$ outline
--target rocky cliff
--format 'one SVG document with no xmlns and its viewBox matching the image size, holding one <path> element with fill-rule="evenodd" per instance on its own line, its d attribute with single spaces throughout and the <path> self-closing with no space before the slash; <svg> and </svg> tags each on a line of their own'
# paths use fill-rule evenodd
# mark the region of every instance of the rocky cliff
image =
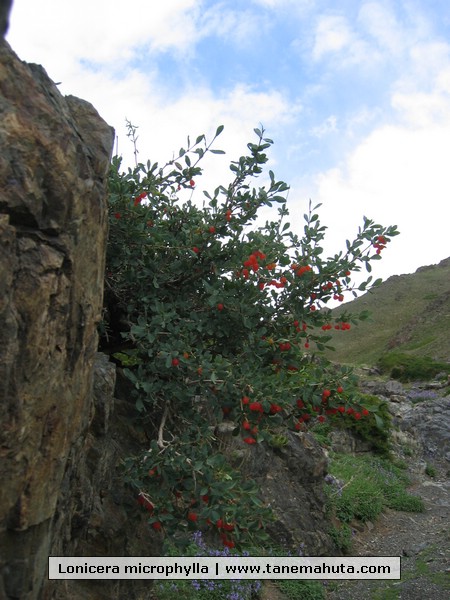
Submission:
<svg viewBox="0 0 450 600">
<path fill-rule="evenodd" d="M 125 523 L 113 510 L 114 522 L 106 523 L 105 513 L 111 513 L 113 475 L 118 459 L 111 428 L 106 437 L 111 417 L 114 372 L 97 360 L 97 381 L 109 381 L 109 393 L 93 395 L 98 323 L 101 315 L 107 226 L 106 181 L 114 133 L 89 103 L 74 97 L 63 97 L 42 67 L 21 62 L 4 40 L 0 42 L 0 297 L 0 553 L 0 598 L 101 598 L 100 594 L 81 594 L 66 587 L 64 593 L 46 579 L 48 555 L 93 553 L 94 538 L 100 553 L 123 554 L 126 539 L 117 535 L 117 548 L 110 540 Z M 119 597 L 105 590 L 107 598 Z"/>
</svg>

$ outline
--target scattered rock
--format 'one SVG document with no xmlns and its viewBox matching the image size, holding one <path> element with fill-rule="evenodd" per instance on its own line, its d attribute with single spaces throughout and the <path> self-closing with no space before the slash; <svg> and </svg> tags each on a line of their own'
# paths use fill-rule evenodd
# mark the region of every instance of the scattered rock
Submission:
<svg viewBox="0 0 450 600">
<path fill-rule="evenodd" d="M 365 380 L 360 383 L 362 390 L 366 393 L 381 396 L 385 398 L 389 398 L 393 395 L 405 395 L 405 391 L 402 384 L 398 381 L 394 380 L 382 381 L 384 380 Z"/>
<path fill-rule="evenodd" d="M 418 554 L 423 550 L 428 547 L 429 543 L 427 542 L 421 542 L 423 543 L 413 545 L 405 548 L 403 549 L 402 554 L 404 556 L 413 556 Z"/>
</svg>

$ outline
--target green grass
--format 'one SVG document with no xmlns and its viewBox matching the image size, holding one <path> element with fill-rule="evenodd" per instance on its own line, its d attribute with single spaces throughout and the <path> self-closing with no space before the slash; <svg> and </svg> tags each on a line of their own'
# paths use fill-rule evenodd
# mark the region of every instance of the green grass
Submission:
<svg viewBox="0 0 450 600">
<path fill-rule="evenodd" d="M 424 508 L 423 501 L 419 497 L 411 495 L 406 491 L 409 481 L 403 469 L 386 459 L 370 455 L 355 456 L 340 454 L 332 454 L 330 462 L 329 471 L 336 479 L 345 483 L 342 487 L 326 485 L 329 513 L 339 521 L 339 526 L 334 526 L 330 532 L 338 548 L 348 553 L 351 548 L 351 540 L 348 524 L 354 520 L 363 522 L 376 520 L 385 507 L 407 512 L 422 512 Z"/>
<path fill-rule="evenodd" d="M 276 582 L 276 585 L 286 598 L 286 600 L 325 600 L 325 591 L 323 585 L 319 582 L 296 580 L 285 580 Z"/>
<path fill-rule="evenodd" d="M 450 326 L 450 317 L 448 313 L 448 305 L 450 297 L 450 259 L 437 265 L 424 268 L 413 274 L 392 277 L 370 292 L 333 310 L 336 316 L 347 310 L 356 314 L 368 309 L 371 316 L 369 320 L 361 323 L 348 331 L 335 333 L 330 344 L 336 350 L 328 354 L 330 359 L 343 364 L 357 364 L 375 365 L 382 354 L 391 350 L 412 354 L 432 357 L 446 361 L 450 355 L 450 337 L 447 333 Z"/>
<path fill-rule="evenodd" d="M 437 476 L 437 472 L 436 468 L 432 465 L 428 463 L 427 464 L 425 470 L 425 472 L 429 477 L 434 478 Z"/>
</svg>

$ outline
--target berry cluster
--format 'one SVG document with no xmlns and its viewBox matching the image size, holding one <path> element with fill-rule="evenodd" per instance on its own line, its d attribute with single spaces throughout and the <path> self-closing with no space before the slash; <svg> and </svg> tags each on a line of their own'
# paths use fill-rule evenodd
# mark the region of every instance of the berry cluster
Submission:
<svg viewBox="0 0 450 600">
<path fill-rule="evenodd" d="M 381 236 L 377 236 L 376 241 L 374 241 L 372 245 L 376 248 L 376 254 L 381 254 L 381 251 L 386 248 L 387 240 L 384 236 L 380 235 Z"/>
</svg>

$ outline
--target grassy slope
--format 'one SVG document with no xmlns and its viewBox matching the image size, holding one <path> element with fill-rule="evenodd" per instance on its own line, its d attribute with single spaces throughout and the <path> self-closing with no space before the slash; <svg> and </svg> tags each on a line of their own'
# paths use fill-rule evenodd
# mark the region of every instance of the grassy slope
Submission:
<svg viewBox="0 0 450 600">
<path fill-rule="evenodd" d="M 331 343 L 337 350 L 329 355 L 332 360 L 343 363 L 374 365 L 383 352 L 391 350 L 431 357 L 444 360 L 450 360 L 450 258 L 436 265 L 421 268 L 412 274 L 391 277 L 374 290 L 334 310 L 337 315 L 345 309 L 355 313 L 368 309 L 372 318 L 346 332 L 336 332 Z"/>
</svg>

